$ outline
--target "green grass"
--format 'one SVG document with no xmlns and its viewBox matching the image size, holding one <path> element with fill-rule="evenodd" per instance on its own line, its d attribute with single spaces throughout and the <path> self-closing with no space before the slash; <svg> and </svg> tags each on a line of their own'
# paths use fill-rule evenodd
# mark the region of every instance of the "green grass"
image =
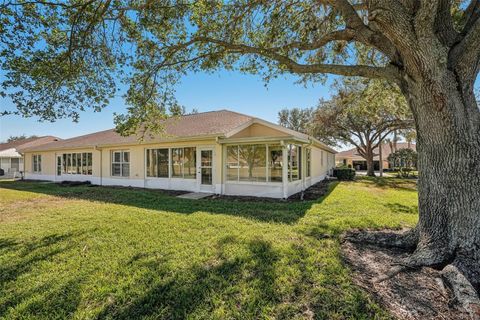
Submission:
<svg viewBox="0 0 480 320">
<path fill-rule="evenodd" d="M 217 200 L 187 200 L 175 198 L 156 191 L 98 187 L 63 187 L 48 183 L 0 182 L 0 318 L 11 319 L 42 318 L 56 319 L 71 318 L 77 319 L 134 318 L 167 319 L 187 318 L 228 319 L 300 319 L 314 317 L 318 319 L 384 319 L 390 316 L 352 283 L 350 271 L 342 262 L 339 246 L 339 234 L 351 228 L 397 228 L 414 225 L 417 220 L 417 195 L 413 181 L 394 179 L 361 179 L 354 182 L 333 183 L 328 196 L 313 202 L 283 203 L 241 202 Z"/>
</svg>

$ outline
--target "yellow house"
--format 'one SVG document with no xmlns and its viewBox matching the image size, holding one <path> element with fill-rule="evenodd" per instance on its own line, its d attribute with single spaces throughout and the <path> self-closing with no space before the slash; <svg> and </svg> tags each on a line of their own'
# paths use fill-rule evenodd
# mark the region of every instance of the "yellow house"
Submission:
<svg viewBox="0 0 480 320">
<path fill-rule="evenodd" d="M 334 167 L 336 151 L 317 140 L 309 136 L 251 116 L 225 110 L 194 114 L 166 120 L 164 124 L 165 134 L 155 136 L 145 135 L 142 140 L 137 136 L 122 137 L 113 130 L 103 131 L 34 147 L 23 149 L 26 179 L 46 180 L 58 182 L 65 181 L 89 181 L 94 184 L 191 191 L 230 195 L 239 195 L 286 198 L 305 189 L 329 175 Z"/>
</svg>

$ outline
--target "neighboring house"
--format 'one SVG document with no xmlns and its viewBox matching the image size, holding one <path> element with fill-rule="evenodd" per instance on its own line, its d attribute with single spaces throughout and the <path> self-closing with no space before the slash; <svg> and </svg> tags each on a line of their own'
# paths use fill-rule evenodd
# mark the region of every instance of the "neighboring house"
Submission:
<svg viewBox="0 0 480 320">
<path fill-rule="evenodd" d="M 352 148 L 352 149 L 340 152 L 336 156 L 336 166 L 347 165 L 351 165 L 354 169 L 359 170 L 367 170 L 367 164 L 365 159 L 360 155 L 358 153 L 356 148 Z M 388 157 L 392 152 L 391 148 L 389 144 L 382 144 L 382 155 L 383 169 L 389 169 L 390 165 L 388 161 Z M 415 144 L 411 143 L 401 142 L 397 142 L 396 146 L 396 150 L 408 148 L 416 150 Z M 374 169 L 379 171 L 380 162 L 379 155 L 379 151 L 377 147 L 374 151 Z"/>
<path fill-rule="evenodd" d="M 128 186 L 214 193 L 218 194 L 258 196 L 284 198 L 296 193 L 325 178 L 335 166 L 335 155 L 336 151 L 317 140 L 306 135 L 257 118 L 225 110 L 183 116 L 178 118 L 171 118 L 165 121 L 165 134 L 154 136 L 146 135 L 142 142 L 136 136 L 122 137 L 113 130 L 109 130 L 64 140 L 25 150 L 26 178 L 56 181 L 90 181 L 94 184 Z"/>
<path fill-rule="evenodd" d="M 24 171 L 23 160 L 20 150 L 31 147 L 39 146 L 44 144 L 53 142 L 59 140 L 59 138 L 51 136 L 44 136 L 42 137 L 36 137 L 28 138 L 0 144 L 0 168 L 4 170 L 4 175 L 12 175 L 18 172 Z"/>
</svg>

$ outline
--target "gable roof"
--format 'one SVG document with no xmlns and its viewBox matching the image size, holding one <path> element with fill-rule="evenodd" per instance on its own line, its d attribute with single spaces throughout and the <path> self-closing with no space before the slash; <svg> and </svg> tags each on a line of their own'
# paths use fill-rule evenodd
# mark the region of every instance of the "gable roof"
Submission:
<svg viewBox="0 0 480 320">
<path fill-rule="evenodd" d="M 344 158 L 359 159 L 363 160 L 364 158 L 360 155 L 358 153 L 356 148 L 353 148 L 348 150 L 340 152 L 337 154 L 337 158 Z M 392 152 L 392 151 L 389 144 L 384 143 L 382 146 L 382 158 L 386 161 L 388 157 Z M 397 150 L 401 149 L 405 149 L 409 147 L 407 142 L 397 142 Z M 378 159 L 378 153 L 379 151 L 377 147 L 373 150 L 375 157 L 374 155 L 374 159 Z M 410 143 L 410 149 L 415 150 L 416 150 L 416 146 L 414 143 Z"/>
<path fill-rule="evenodd" d="M 21 151 L 28 148 L 31 148 L 39 146 L 61 140 L 60 138 L 52 136 L 43 136 L 39 137 L 33 137 L 14 141 L 5 143 L 0 143 L 0 151 L 10 150 L 12 149 L 16 151 Z M 19 153 L 18 156 L 20 156 Z"/>
</svg>

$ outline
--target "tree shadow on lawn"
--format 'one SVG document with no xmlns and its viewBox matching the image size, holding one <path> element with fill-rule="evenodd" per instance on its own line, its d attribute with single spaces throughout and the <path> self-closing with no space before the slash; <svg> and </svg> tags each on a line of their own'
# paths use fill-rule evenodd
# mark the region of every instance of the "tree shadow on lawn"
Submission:
<svg viewBox="0 0 480 320">
<path fill-rule="evenodd" d="M 4 261 L 0 264 L 0 292 L 4 292 L 0 297 L 0 319 L 15 318 L 10 312 L 17 314 L 15 307 L 21 305 L 22 317 L 49 318 L 53 315 L 57 318 L 68 317 L 68 315 L 75 311 L 80 300 L 79 278 L 71 279 L 65 282 L 62 278 L 57 284 L 43 283 L 41 279 L 38 283 L 35 278 L 42 276 L 34 270 L 43 263 L 50 261 L 56 256 L 73 249 L 72 239 L 82 235 L 86 232 L 75 232 L 77 233 L 54 234 L 21 242 L 8 238 L 0 238 L 0 261 Z"/>
<path fill-rule="evenodd" d="M 406 179 L 387 177 L 370 177 L 365 176 L 361 177 L 356 177 L 356 181 L 363 183 L 367 185 L 373 183 L 374 186 L 382 188 L 391 188 L 401 190 L 416 192 L 417 190 L 417 179 Z"/>
<path fill-rule="evenodd" d="M 187 214 L 202 212 L 218 214 L 224 214 L 243 217 L 265 222 L 269 222 L 293 224 L 305 215 L 312 205 L 320 203 L 329 196 L 338 184 L 337 182 L 330 183 L 328 191 L 324 196 L 315 201 L 285 202 L 281 200 L 277 202 L 239 202 L 226 200 L 212 199 L 190 200 L 173 197 L 160 190 L 120 187 L 94 186 L 86 186 L 64 187 L 54 183 L 18 182 L 0 182 L 0 188 L 39 193 L 71 199 L 76 199 L 109 203 L 136 207 L 145 209 Z"/>
<path fill-rule="evenodd" d="M 305 315 L 314 315 L 320 318 L 328 318 L 333 313 L 338 315 L 345 312 L 357 315 L 366 315 L 373 316 L 373 310 L 369 307 L 367 299 L 357 290 L 343 292 L 334 274 L 329 284 L 317 294 L 313 291 L 318 274 L 308 262 L 312 253 L 305 250 L 303 244 L 291 244 L 291 254 L 283 253 L 272 247 L 271 243 L 261 238 L 242 240 L 227 235 L 216 244 L 217 253 L 205 263 L 196 264 L 184 270 L 170 270 L 166 263 L 149 260 L 147 256 L 140 256 L 132 262 L 147 267 L 148 271 L 139 284 L 133 284 L 134 287 L 152 283 L 145 291 L 139 294 L 131 294 L 128 290 L 120 296 L 112 298 L 113 303 L 107 304 L 96 319 L 141 319 L 232 318 L 240 319 L 244 318 L 257 319 L 270 316 L 287 319 Z M 233 250 L 239 246 L 247 250 L 239 254 Z M 327 301 L 332 302 L 338 310 L 333 311 Z M 293 274 L 282 274 L 287 266 Z M 357 300 L 347 301 L 353 295 Z M 334 290 L 327 290 L 330 284 Z"/>
</svg>

